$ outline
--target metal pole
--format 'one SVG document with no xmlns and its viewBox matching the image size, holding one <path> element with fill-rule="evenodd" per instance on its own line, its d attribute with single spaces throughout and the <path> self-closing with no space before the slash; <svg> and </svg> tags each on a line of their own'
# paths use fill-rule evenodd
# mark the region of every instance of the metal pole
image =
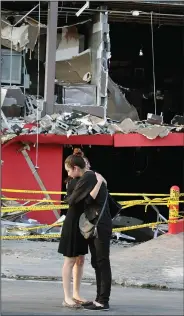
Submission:
<svg viewBox="0 0 184 316">
<path fill-rule="evenodd" d="M 177 186 L 172 186 L 170 190 L 170 201 L 171 203 L 169 207 L 169 220 L 171 220 L 174 222 L 169 222 L 169 228 L 168 230 L 169 234 L 177 234 L 177 222 L 179 215 L 179 206 L 180 188 Z"/>
<path fill-rule="evenodd" d="M 56 51 L 57 31 L 58 9 L 58 1 L 50 1 L 50 3 L 48 11 L 48 15 L 47 36 L 46 54 L 45 73 L 45 82 L 44 95 L 46 114 L 53 114 L 54 110 L 54 98 L 55 78 L 56 56 Z"/>
<path fill-rule="evenodd" d="M 13 25 L 11 28 L 11 42 L 10 57 L 10 86 L 11 88 L 12 80 L 12 57 L 13 51 L 12 53 L 13 49 L 12 37 L 13 29 Z"/>
</svg>

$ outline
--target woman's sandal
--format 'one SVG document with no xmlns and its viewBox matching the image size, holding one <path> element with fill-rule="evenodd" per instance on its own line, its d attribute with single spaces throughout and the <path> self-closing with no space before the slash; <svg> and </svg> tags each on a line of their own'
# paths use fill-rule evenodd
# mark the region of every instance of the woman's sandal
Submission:
<svg viewBox="0 0 184 316">
<path fill-rule="evenodd" d="M 64 301 L 63 300 L 62 306 L 65 307 L 74 309 L 78 309 L 81 308 L 81 305 L 77 303 L 75 304 L 69 304 Z"/>
<path fill-rule="evenodd" d="M 77 304 L 81 305 L 83 307 L 89 306 L 93 304 L 93 302 L 91 301 L 84 301 L 86 302 L 78 300 L 74 298 L 73 297 L 73 301 Z"/>
</svg>

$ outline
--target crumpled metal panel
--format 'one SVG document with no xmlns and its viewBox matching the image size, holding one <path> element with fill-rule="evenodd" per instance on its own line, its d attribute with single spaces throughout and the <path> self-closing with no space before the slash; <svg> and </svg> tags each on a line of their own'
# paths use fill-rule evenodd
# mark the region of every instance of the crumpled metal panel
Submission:
<svg viewBox="0 0 184 316">
<path fill-rule="evenodd" d="M 121 121 L 126 118 L 131 118 L 132 120 L 139 121 L 139 118 L 138 113 L 135 107 L 128 102 L 118 86 L 109 76 L 108 81 L 108 89 L 110 96 L 109 94 L 109 99 L 107 111 L 108 117 L 109 117 L 114 120 Z"/>
</svg>

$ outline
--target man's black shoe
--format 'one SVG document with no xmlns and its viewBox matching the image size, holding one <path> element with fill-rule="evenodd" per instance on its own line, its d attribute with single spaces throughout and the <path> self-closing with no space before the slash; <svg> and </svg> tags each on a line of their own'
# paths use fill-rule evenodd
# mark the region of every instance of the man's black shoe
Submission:
<svg viewBox="0 0 184 316">
<path fill-rule="evenodd" d="M 94 304 L 87 306 L 84 307 L 85 310 L 96 311 L 102 311 L 100 310 L 105 311 L 109 311 L 109 304 L 104 304 L 104 306 L 97 306 Z"/>
<path fill-rule="evenodd" d="M 93 305 L 93 302 L 92 301 L 88 301 L 80 304 L 82 305 L 80 306 L 87 307 L 91 305 Z"/>
</svg>

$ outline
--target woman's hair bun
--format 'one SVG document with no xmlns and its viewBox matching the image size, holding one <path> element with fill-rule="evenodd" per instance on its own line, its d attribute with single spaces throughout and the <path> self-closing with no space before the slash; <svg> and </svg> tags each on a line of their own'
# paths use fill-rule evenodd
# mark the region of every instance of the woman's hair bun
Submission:
<svg viewBox="0 0 184 316">
<path fill-rule="evenodd" d="M 83 151 L 79 148 L 75 148 L 73 152 L 73 155 L 81 157 L 84 157 L 84 155 Z"/>
</svg>

